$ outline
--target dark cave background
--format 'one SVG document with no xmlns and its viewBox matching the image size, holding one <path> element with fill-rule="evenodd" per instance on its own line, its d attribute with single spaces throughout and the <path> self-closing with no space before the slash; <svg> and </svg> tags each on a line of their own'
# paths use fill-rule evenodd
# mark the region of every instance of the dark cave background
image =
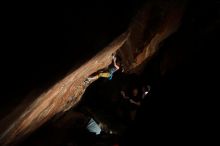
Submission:
<svg viewBox="0 0 220 146">
<path fill-rule="evenodd" d="M 137 145 L 153 143 L 171 143 L 177 141 L 180 143 L 193 141 L 198 143 L 211 142 L 211 139 L 215 139 L 217 117 L 218 81 L 219 56 L 217 52 L 219 47 L 218 39 L 220 19 L 220 2 L 216 0 L 211 1 L 189 1 L 179 30 L 164 41 L 159 52 L 154 57 L 146 66 L 145 71 L 133 80 L 144 81 L 152 85 L 151 102 L 144 105 L 138 112 L 136 121 L 127 130 L 126 135 L 121 140 L 122 145 Z M 1 61 L 1 108 L 0 117 L 2 118 L 8 114 L 31 90 L 37 89 L 41 91 L 46 89 L 65 75 L 68 71 L 84 62 L 109 43 L 117 36 L 126 30 L 133 17 L 145 1 L 130 1 L 124 2 L 103 1 L 86 3 L 81 1 L 63 9 L 63 8 L 40 7 L 36 8 L 28 7 L 12 7 L 10 4 L 8 9 L 2 13 L 2 25 Z M 132 80 L 129 76 L 124 77 L 123 74 L 116 74 L 113 81 L 107 82 L 103 80 L 97 81 L 86 94 L 85 98 L 97 96 L 97 91 L 113 92 L 109 89 L 120 90 L 114 87 L 114 83 L 118 83 L 123 77 Z M 182 57 L 183 59 L 179 62 L 170 62 L 170 64 L 176 63 L 179 64 L 167 72 L 164 76 L 160 77 L 160 62 L 166 57 L 172 56 L 172 53 L 176 54 L 176 58 Z"/>
<path fill-rule="evenodd" d="M 126 30 L 132 18 L 136 13 L 137 9 L 142 5 L 144 1 L 129 1 L 125 2 L 101 1 L 73 1 L 75 2 L 62 7 L 57 5 L 53 6 L 50 6 L 39 4 L 27 6 L 8 4 L 5 11 L 2 14 L 3 29 L 2 38 L 1 61 L 2 91 L 3 91 L 1 96 L 2 100 L 1 105 L 6 110 L 8 106 L 12 107 L 18 104 L 24 96 L 25 96 L 33 89 L 41 90 L 39 92 L 48 88 L 59 80 L 72 69 L 76 68 L 106 46 L 116 37 Z M 11 88 L 13 88 L 13 92 L 11 92 Z M 4 112 L 1 112 L 3 117 Z"/>
</svg>

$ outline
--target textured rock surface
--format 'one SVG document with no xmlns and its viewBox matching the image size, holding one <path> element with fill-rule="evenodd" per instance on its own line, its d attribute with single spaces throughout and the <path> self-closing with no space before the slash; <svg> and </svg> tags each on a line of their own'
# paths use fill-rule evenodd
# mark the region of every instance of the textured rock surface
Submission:
<svg viewBox="0 0 220 146">
<path fill-rule="evenodd" d="M 86 88 L 83 81 L 90 75 L 95 72 L 108 66 L 111 62 L 111 57 L 112 53 L 117 52 L 122 59 L 122 62 L 127 73 L 134 72 L 138 72 L 157 51 L 161 42 L 171 34 L 176 31 L 179 25 L 183 11 L 183 4 L 170 1 L 166 2 L 161 1 L 157 2 L 152 2 L 148 3 L 140 10 L 135 18 L 126 32 L 117 38 L 109 45 L 90 60 L 72 72 L 53 86 L 47 91 L 41 94 L 37 99 L 30 103 L 26 104 L 24 109 L 25 102 L 13 111 L 11 115 L 3 119 L 2 123 L 9 121 L 7 124 L 0 124 L 5 126 L 0 127 L 0 141 L 1 145 L 6 145 L 18 141 L 35 130 L 58 113 L 67 111 L 70 108 L 77 104 L 82 96 Z"/>
</svg>

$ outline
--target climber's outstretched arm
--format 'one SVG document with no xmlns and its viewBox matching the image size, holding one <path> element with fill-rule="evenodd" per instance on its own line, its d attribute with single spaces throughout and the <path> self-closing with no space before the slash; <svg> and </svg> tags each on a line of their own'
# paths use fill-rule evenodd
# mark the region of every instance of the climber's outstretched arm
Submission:
<svg viewBox="0 0 220 146">
<path fill-rule="evenodd" d="M 113 56 L 113 63 L 117 71 L 120 67 L 117 65 L 116 61 L 116 58 L 117 57 Z"/>
</svg>

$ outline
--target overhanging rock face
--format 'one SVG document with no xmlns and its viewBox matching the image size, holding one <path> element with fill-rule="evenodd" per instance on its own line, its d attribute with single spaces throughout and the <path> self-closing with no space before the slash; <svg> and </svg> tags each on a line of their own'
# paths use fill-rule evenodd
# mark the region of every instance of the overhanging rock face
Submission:
<svg viewBox="0 0 220 146">
<path fill-rule="evenodd" d="M 149 59 L 156 53 L 159 48 L 160 43 L 174 32 L 176 31 L 180 23 L 184 8 L 184 3 L 178 3 L 170 1 L 170 2 L 159 1 L 154 3 L 147 3 L 138 14 L 135 18 L 133 22 L 130 26 L 128 30 L 130 35 L 124 46 L 119 50 L 122 58 L 123 58 L 123 64 L 125 65 L 126 71 L 131 72 L 139 72 L 140 70 Z"/>
<path fill-rule="evenodd" d="M 89 61 L 76 70 L 71 73 L 62 80 L 49 89 L 46 93 L 44 93 L 40 96 L 24 111 L 21 114 L 1 135 L 1 142 L 4 142 L 6 144 L 12 141 L 12 140 L 16 140 L 31 132 L 37 128 L 48 120 L 56 114 L 60 112 L 63 112 L 67 110 L 78 103 L 86 88 L 84 85 L 84 81 L 88 76 L 94 72 L 107 66 L 111 63 L 112 53 L 119 49 L 122 45 L 128 38 L 128 33 L 124 33 L 118 38 Z"/>
<path fill-rule="evenodd" d="M 101 51 L 90 60 L 77 69 L 73 71 L 62 80 L 57 83 L 46 92 L 42 94 L 25 109 L 17 114 L 17 116 L 13 117 L 13 121 L 6 127 L 0 127 L 0 145 L 13 145 L 21 139 L 28 135 L 55 115 L 60 112 L 64 112 L 78 103 L 86 89 L 84 81 L 88 76 L 97 71 L 108 66 L 111 62 L 112 53 L 116 52 L 122 58 L 122 62 L 124 66 L 125 72 L 138 72 L 144 65 L 157 51 L 160 43 L 177 29 L 179 25 L 183 11 L 183 4 L 175 1 L 169 1 L 167 2 L 161 1 L 149 2 L 139 11 L 127 31 L 117 38 L 109 45 Z"/>
</svg>

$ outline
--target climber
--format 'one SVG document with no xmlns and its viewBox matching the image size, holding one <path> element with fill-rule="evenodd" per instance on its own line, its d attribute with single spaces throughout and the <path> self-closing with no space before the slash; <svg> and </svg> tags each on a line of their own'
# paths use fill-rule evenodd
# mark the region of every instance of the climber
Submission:
<svg viewBox="0 0 220 146">
<path fill-rule="evenodd" d="M 101 72 L 100 72 L 94 76 L 88 77 L 85 81 L 85 83 L 89 83 L 94 80 L 96 80 L 101 77 L 108 78 L 110 81 L 112 78 L 114 73 L 118 70 L 119 70 L 120 66 L 118 63 L 117 61 L 116 63 L 116 58 L 114 54 L 113 53 L 112 58 L 113 64 L 111 64 L 107 71 Z"/>
</svg>

